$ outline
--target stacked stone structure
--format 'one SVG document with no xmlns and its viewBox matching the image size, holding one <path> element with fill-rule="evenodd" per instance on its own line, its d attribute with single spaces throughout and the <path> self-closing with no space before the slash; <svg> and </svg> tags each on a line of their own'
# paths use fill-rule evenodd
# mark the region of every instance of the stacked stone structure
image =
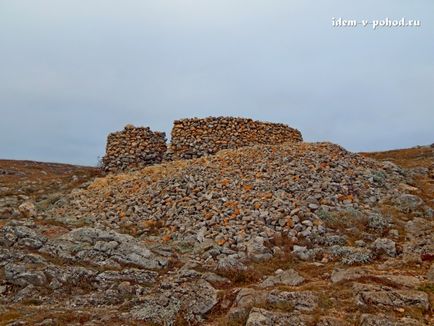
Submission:
<svg viewBox="0 0 434 326">
<path fill-rule="evenodd" d="M 159 164 L 164 161 L 169 161 L 179 159 L 191 159 L 214 154 L 223 149 L 232 149 L 260 144 L 280 144 L 286 142 L 302 142 L 301 132 L 284 124 L 255 121 L 251 119 L 228 117 L 209 117 L 201 119 L 197 118 L 177 120 L 174 124 L 171 135 L 171 143 L 167 149 L 165 133 L 161 132 L 153 132 L 149 127 L 135 127 L 129 124 L 122 131 L 112 133 L 108 136 L 105 155 L 102 161 L 103 169 L 107 172 L 120 172 L 128 170 L 135 170 L 150 165 Z"/>
<path fill-rule="evenodd" d="M 284 124 L 255 121 L 251 119 L 230 117 L 209 117 L 202 119 L 196 118 L 179 120 L 175 121 L 171 135 L 171 143 L 168 157 L 175 159 L 187 159 L 200 157 L 206 155 L 214 154 L 223 149 L 231 149 L 259 144 L 278 144 L 286 142 L 298 142 L 302 141 L 302 135 L 299 131 Z"/>
<path fill-rule="evenodd" d="M 167 149 L 165 132 L 153 132 L 149 127 L 135 127 L 132 125 L 127 125 L 122 131 L 109 134 L 106 147 L 106 154 L 102 160 L 102 167 L 107 172 L 115 172 L 139 169 L 146 166 L 161 163 L 164 155 Z"/>
</svg>

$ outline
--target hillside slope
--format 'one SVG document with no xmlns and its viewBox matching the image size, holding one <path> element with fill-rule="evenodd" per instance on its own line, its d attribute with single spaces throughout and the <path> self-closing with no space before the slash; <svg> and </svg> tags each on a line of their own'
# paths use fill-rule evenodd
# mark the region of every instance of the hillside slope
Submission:
<svg viewBox="0 0 434 326">
<path fill-rule="evenodd" d="M 429 147 L 374 153 L 353 154 L 332 143 L 286 144 L 274 146 L 257 146 L 220 152 L 216 155 L 187 161 L 177 161 L 145 168 L 136 172 L 101 177 L 96 169 L 59 165 L 50 165 L 0 160 L 0 190 L 0 326 L 11 323 L 51 325 L 77 324 L 186 325 L 428 325 L 433 323 L 432 312 L 434 281 L 433 185 L 434 151 Z"/>
</svg>

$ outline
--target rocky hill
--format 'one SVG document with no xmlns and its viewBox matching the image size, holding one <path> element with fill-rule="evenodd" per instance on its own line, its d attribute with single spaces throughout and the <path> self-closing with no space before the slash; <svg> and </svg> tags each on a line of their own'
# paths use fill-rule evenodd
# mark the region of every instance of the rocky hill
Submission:
<svg viewBox="0 0 434 326">
<path fill-rule="evenodd" d="M 220 151 L 215 155 L 188 160 L 177 160 L 144 168 L 138 171 L 104 176 L 92 168 L 30 162 L 0 161 L 0 325 L 329 325 L 432 325 L 434 296 L 434 148 L 426 147 L 378 153 L 351 153 L 334 143 L 299 143 L 260 145 Z"/>
</svg>

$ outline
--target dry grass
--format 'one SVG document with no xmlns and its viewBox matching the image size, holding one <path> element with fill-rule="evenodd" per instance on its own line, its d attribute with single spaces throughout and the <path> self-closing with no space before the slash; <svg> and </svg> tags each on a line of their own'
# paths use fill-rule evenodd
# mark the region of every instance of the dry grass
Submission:
<svg viewBox="0 0 434 326">
<path fill-rule="evenodd" d="M 406 168 L 421 167 L 428 167 L 433 164 L 434 156 L 434 149 L 427 147 L 422 147 L 418 148 L 401 149 L 379 152 L 359 153 L 367 157 L 369 157 L 383 161 L 390 161 L 400 166 Z"/>
<path fill-rule="evenodd" d="M 99 169 L 91 167 L 76 166 L 67 164 L 47 163 L 28 161 L 0 160 L 0 184 L 2 188 L 7 188 L 0 195 L 1 196 L 12 196 L 25 195 L 35 202 L 39 211 L 43 211 L 47 209 L 65 194 L 77 188 L 84 183 L 101 174 Z"/>
<path fill-rule="evenodd" d="M 14 309 L 10 309 L 10 310 L 0 312 L 0 326 L 6 325 L 13 321 L 18 319 L 22 316 L 21 312 L 18 311 Z"/>
</svg>

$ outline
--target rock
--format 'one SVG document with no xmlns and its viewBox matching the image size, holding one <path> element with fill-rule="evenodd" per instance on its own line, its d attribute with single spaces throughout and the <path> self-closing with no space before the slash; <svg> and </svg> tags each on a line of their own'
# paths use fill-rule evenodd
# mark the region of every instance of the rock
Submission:
<svg viewBox="0 0 434 326">
<path fill-rule="evenodd" d="M 202 243 L 203 242 L 205 238 L 205 234 L 207 230 L 206 227 L 202 227 L 204 228 L 201 228 L 197 234 L 196 238 L 198 242 Z"/>
<path fill-rule="evenodd" d="M 162 324 L 167 323 L 167 325 L 174 325 L 174 321 L 178 313 L 181 308 L 181 302 L 179 299 L 169 295 L 165 296 L 161 295 L 156 297 L 148 297 L 145 303 L 139 306 L 134 308 L 131 312 L 131 317 L 136 320 L 140 320 L 151 323 L 158 324 Z"/>
<path fill-rule="evenodd" d="M 364 247 L 366 246 L 366 242 L 362 240 L 356 240 L 355 243 L 356 246 L 360 247 Z"/>
<path fill-rule="evenodd" d="M 100 273 L 96 277 L 96 281 L 105 283 L 112 282 L 120 282 L 127 281 L 140 284 L 144 284 L 146 285 L 155 283 L 158 276 L 158 272 L 139 270 L 141 269 L 126 269 L 119 271 L 107 271 Z"/>
<path fill-rule="evenodd" d="M 357 302 L 360 304 L 370 305 L 384 307 L 391 307 L 395 308 L 404 307 L 410 307 L 419 308 L 425 311 L 429 309 L 430 306 L 428 296 L 425 292 L 412 290 L 396 290 L 385 287 L 372 286 L 356 283 L 353 287 L 356 294 Z"/>
<path fill-rule="evenodd" d="M 385 283 L 396 286 L 401 287 L 416 288 L 420 283 L 418 278 L 412 276 L 400 275 L 383 274 L 379 274 L 374 271 L 359 267 L 352 267 L 354 268 L 342 269 L 336 269 L 332 272 L 331 279 L 332 283 L 346 282 L 351 281 L 356 281 L 362 279 L 375 280 L 381 283 Z"/>
<path fill-rule="evenodd" d="M 56 320 L 51 318 L 46 318 L 48 319 L 45 319 L 41 322 L 34 325 L 38 326 L 57 326 L 59 324 Z"/>
<path fill-rule="evenodd" d="M 382 215 L 378 213 L 374 213 L 374 214 L 369 215 L 368 220 L 368 227 L 376 231 L 382 231 L 388 227 L 389 227 L 390 223 L 390 218 L 382 216 Z"/>
<path fill-rule="evenodd" d="M 350 324 L 348 322 L 341 319 L 336 318 L 328 316 L 323 316 L 322 318 L 321 316 L 318 322 L 315 326 L 350 326 Z"/>
<path fill-rule="evenodd" d="M 167 259 L 154 254 L 143 244 L 137 242 L 132 236 L 118 233 L 114 231 L 106 231 L 95 228 L 77 228 L 57 239 L 51 240 L 47 244 L 41 251 L 57 256 L 61 253 L 60 256 L 67 259 L 86 262 L 102 266 L 110 265 L 114 263 L 133 265 L 143 268 L 152 269 L 160 269 L 167 265 Z"/>
<path fill-rule="evenodd" d="M 422 262 L 424 255 L 431 255 L 434 251 L 434 234 L 432 231 L 434 228 L 434 221 L 429 221 L 425 219 L 420 218 L 416 218 L 406 223 L 405 227 L 407 240 L 403 247 L 403 262 L 409 263 Z"/>
<path fill-rule="evenodd" d="M 264 309 L 258 308 L 253 308 L 250 312 L 249 316 L 245 325 L 248 326 L 266 326 L 281 325 L 302 326 L 309 325 L 313 322 L 313 317 L 299 314 L 295 313 L 282 313 L 273 311 L 269 311 Z"/>
<path fill-rule="evenodd" d="M 374 253 L 378 256 L 382 256 L 384 255 L 392 257 L 396 257 L 396 245 L 394 241 L 390 239 L 384 238 L 377 238 L 372 244 L 372 248 Z"/>
<path fill-rule="evenodd" d="M 206 281 L 200 279 L 194 282 L 184 284 L 181 288 L 176 288 L 172 291 L 168 290 L 155 294 L 153 294 L 147 297 L 145 303 L 138 307 L 134 308 L 131 312 L 132 317 L 135 319 L 161 324 L 165 323 L 169 324 L 173 324 L 178 314 L 182 314 L 184 319 L 196 323 L 218 303 L 217 291 Z"/>
<path fill-rule="evenodd" d="M 360 278 L 369 276 L 369 274 L 367 270 L 359 267 L 353 267 L 355 268 L 341 269 L 336 269 L 332 272 L 331 277 L 331 279 L 332 283 L 336 283 L 356 280 Z"/>
<path fill-rule="evenodd" d="M 225 320 L 226 320 L 228 324 L 241 325 L 243 325 L 246 321 L 248 317 L 249 313 L 249 309 L 238 307 L 233 307 L 226 313 Z"/>
<path fill-rule="evenodd" d="M 37 213 L 37 211 L 35 205 L 30 201 L 26 201 L 22 203 L 22 204 L 18 206 L 18 210 L 19 210 L 23 217 L 27 218 L 31 218 L 36 217 Z"/>
<path fill-rule="evenodd" d="M 243 308 L 250 308 L 255 305 L 259 305 L 265 302 L 265 293 L 251 288 L 242 288 L 238 293 L 235 300 L 233 305 L 234 307 Z"/>
<path fill-rule="evenodd" d="M 33 300 L 36 304 L 39 300 L 40 294 L 38 290 L 34 285 L 30 284 L 21 289 L 12 297 L 11 301 L 17 303 L 25 301 Z"/>
<path fill-rule="evenodd" d="M 401 194 L 396 200 L 397 205 L 399 206 L 401 210 L 408 213 L 413 211 L 423 204 L 423 200 L 419 197 L 415 195 L 407 194 Z"/>
<path fill-rule="evenodd" d="M 299 292 L 286 291 L 272 290 L 267 296 L 267 303 L 273 306 L 277 307 L 281 309 L 288 309 L 292 308 L 296 310 L 305 311 L 313 311 L 317 307 L 318 303 L 318 297 L 314 292 L 310 291 L 297 291 Z"/>
<path fill-rule="evenodd" d="M 418 326 L 422 324 L 415 319 L 409 318 L 403 317 L 405 318 L 396 319 L 395 317 L 382 314 L 376 314 L 378 315 L 370 314 L 362 314 L 360 318 L 359 325 L 362 326 Z"/>
<path fill-rule="evenodd" d="M 272 256 L 271 251 L 269 248 L 265 247 L 264 243 L 265 239 L 262 237 L 258 236 L 246 243 L 247 252 L 247 256 L 251 259 L 256 262 L 269 260 Z"/>
<path fill-rule="evenodd" d="M 369 263 L 373 259 L 371 251 L 365 248 L 354 247 L 346 246 L 332 246 L 329 250 L 330 254 L 334 257 L 340 258 L 342 263 L 348 265 L 360 264 L 364 264 Z"/>
<path fill-rule="evenodd" d="M 299 285 L 304 282 L 304 278 L 299 275 L 295 270 L 291 269 L 288 270 L 284 271 L 283 271 L 275 275 L 272 275 L 266 278 L 259 286 L 263 288 L 268 287 L 270 287 L 278 285 L 295 286 Z"/>
<path fill-rule="evenodd" d="M 199 280 L 190 286 L 189 300 L 185 301 L 188 302 L 188 311 L 196 315 L 204 315 L 212 309 L 216 305 L 218 301 L 217 292 L 209 283 L 203 280 Z"/>
<path fill-rule="evenodd" d="M 240 258 L 236 255 L 228 255 L 230 256 L 223 257 L 219 259 L 217 265 L 216 269 L 219 271 L 243 271 L 247 269 L 247 267 L 241 262 Z"/>
<path fill-rule="evenodd" d="M 302 246 L 294 245 L 293 247 L 293 251 L 292 251 L 299 259 L 304 260 L 309 260 L 310 258 L 310 256 L 306 246 Z"/>
<path fill-rule="evenodd" d="M 42 271 L 37 271 L 28 269 L 25 264 L 14 264 L 10 263 L 4 266 L 5 279 L 10 283 L 22 286 L 32 285 L 37 286 L 42 286 L 47 284 L 47 279 L 45 275 Z"/>
<path fill-rule="evenodd" d="M 246 326 L 258 326 L 273 325 L 273 323 L 272 318 L 269 317 L 265 311 L 261 311 L 261 309 L 255 308 L 253 308 L 250 313 L 248 319 L 246 323 Z"/>
<path fill-rule="evenodd" d="M 224 286 L 226 286 L 230 284 L 231 282 L 229 279 L 213 273 L 207 272 L 201 277 L 205 280 L 213 285 Z"/>
<path fill-rule="evenodd" d="M 32 249 L 38 249 L 42 247 L 46 243 L 47 239 L 43 236 L 39 234 L 31 228 L 29 226 L 18 224 L 9 223 L 0 230 L 0 245 L 8 247 L 14 246 L 21 247 L 26 247 Z"/>
</svg>

